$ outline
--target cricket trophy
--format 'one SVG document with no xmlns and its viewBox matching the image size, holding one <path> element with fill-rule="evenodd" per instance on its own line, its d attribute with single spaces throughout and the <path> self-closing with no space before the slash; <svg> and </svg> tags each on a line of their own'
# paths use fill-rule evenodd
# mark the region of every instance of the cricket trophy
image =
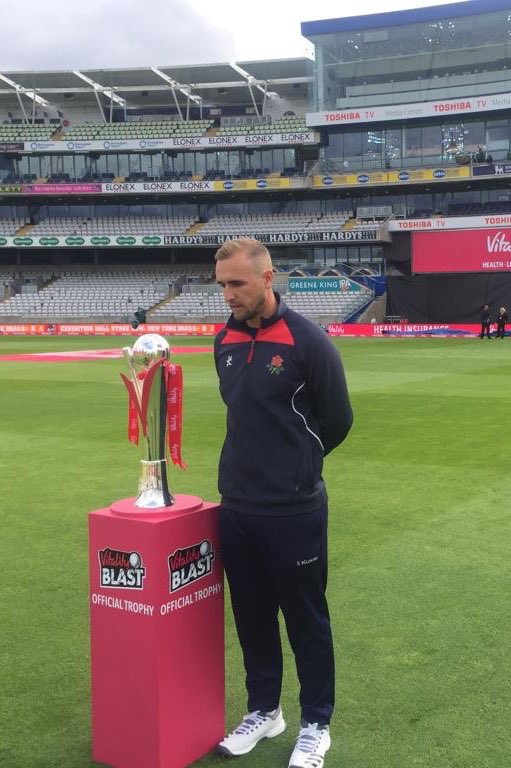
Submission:
<svg viewBox="0 0 511 768">
<path fill-rule="evenodd" d="M 225 696 L 223 568 L 220 555 L 219 504 L 194 495 L 171 493 L 168 481 L 169 462 L 185 468 L 181 455 L 182 391 L 182 368 L 169 362 L 170 347 L 161 335 L 145 334 L 136 339 L 134 345 L 123 350 L 129 373 L 121 376 L 128 393 L 128 440 L 144 448 L 138 496 L 121 499 L 89 513 L 89 574 L 91 670 L 92 760 L 113 768 L 185 768 L 213 750 L 225 734 Z M 197 728 L 197 708 L 202 714 Z"/>
<path fill-rule="evenodd" d="M 129 398 L 128 435 L 129 441 L 138 445 L 141 428 L 145 447 L 145 457 L 141 462 L 141 473 L 135 506 L 144 509 L 155 509 L 174 505 L 174 498 L 169 488 L 167 466 L 167 452 L 174 464 L 185 468 L 181 456 L 182 402 L 182 367 L 169 363 L 170 347 L 166 340 L 158 334 L 145 334 L 138 338 L 133 347 L 122 348 L 131 376 L 120 375 L 127 389 Z"/>
</svg>

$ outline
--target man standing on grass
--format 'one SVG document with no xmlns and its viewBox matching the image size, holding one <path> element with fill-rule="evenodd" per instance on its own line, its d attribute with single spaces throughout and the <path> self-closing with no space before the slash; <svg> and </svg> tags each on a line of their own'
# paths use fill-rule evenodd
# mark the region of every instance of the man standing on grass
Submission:
<svg viewBox="0 0 511 768">
<path fill-rule="evenodd" d="M 227 407 L 227 431 L 219 466 L 221 552 L 230 588 L 233 611 L 245 664 L 249 711 L 238 727 L 221 741 L 217 750 L 226 757 L 249 753 L 261 739 L 276 736 L 286 728 L 280 705 L 282 678 L 282 654 L 278 618 L 281 609 L 295 659 L 300 686 L 301 726 L 288 768 L 321 768 L 330 743 L 329 725 L 334 705 L 334 651 L 326 596 L 327 566 L 327 495 L 321 475 L 323 458 L 345 439 L 353 420 L 342 364 L 337 351 L 324 331 L 287 307 L 273 290 L 273 272 L 270 254 L 261 242 L 247 238 L 226 242 L 216 253 L 216 279 L 233 314 L 215 339 L 215 361 L 222 397 Z"/>
<path fill-rule="evenodd" d="M 483 339 L 486 333 L 487 339 L 491 338 L 490 334 L 491 318 L 490 313 L 490 309 L 488 304 L 484 304 L 482 308 L 481 315 L 481 325 L 480 338 Z"/>
</svg>

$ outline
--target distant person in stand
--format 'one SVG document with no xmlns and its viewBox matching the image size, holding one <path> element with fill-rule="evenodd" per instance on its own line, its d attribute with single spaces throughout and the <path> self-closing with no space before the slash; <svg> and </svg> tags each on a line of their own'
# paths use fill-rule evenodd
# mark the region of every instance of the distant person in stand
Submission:
<svg viewBox="0 0 511 768">
<path fill-rule="evenodd" d="M 477 151 L 475 155 L 475 160 L 477 163 L 481 163 L 485 162 L 486 157 L 484 152 L 481 146 L 477 146 Z"/>
<path fill-rule="evenodd" d="M 480 338 L 483 339 L 486 333 L 487 339 L 491 338 L 490 333 L 490 327 L 491 323 L 490 316 L 490 309 L 488 304 L 484 304 L 482 309 L 481 316 L 481 327 Z"/>
<path fill-rule="evenodd" d="M 505 307 L 500 307 L 496 320 L 497 326 L 497 338 L 503 339 L 505 336 L 505 326 L 508 319 L 508 315 Z"/>
</svg>

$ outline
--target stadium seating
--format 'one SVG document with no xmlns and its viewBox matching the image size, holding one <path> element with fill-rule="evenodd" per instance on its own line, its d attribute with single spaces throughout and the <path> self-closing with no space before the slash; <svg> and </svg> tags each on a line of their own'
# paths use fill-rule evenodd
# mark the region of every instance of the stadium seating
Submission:
<svg viewBox="0 0 511 768">
<path fill-rule="evenodd" d="M 374 229 L 375 222 L 360 222 L 352 218 L 352 211 L 341 211 L 322 214 L 300 212 L 296 213 L 233 215 L 229 216 L 215 216 L 202 223 L 193 216 L 183 216 L 171 218 L 159 216 L 118 216 L 90 218 L 80 217 L 54 217 L 30 226 L 26 234 L 30 236 L 63 235 L 130 235 L 163 234 L 182 235 L 187 234 L 193 225 L 195 234 L 207 235 L 272 233 L 293 232 L 338 231 L 350 224 L 350 228 L 363 229 Z M 20 219 L 0 219 L 0 233 L 14 235 L 19 228 L 26 225 L 27 221 Z"/>
<path fill-rule="evenodd" d="M 373 299 L 373 292 L 367 288 L 357 293 L 287 292 L 287 276 L 284 281 L 278 280 L 278 290 L 290 307 L 312 320 L 321 319 L 330 322 L 342 322 Z M 150 313 L 150 320 L 157 322 L 182 318 L 188 320 L 224 320 L 229 316 L 230 311 L 219 288 L 214 285 L 188 286 L 182 294 L 163 303 Z"/>
<path fill-rule="evenodd" d="M 33 320 L 79 320 L 98 319 L 114 321 L 131 322 L 135 310 L 139 307 L 148 310 L 167 298 L 176 285 L 192 277 L 203 281 L 211 277 L 211 265 L 184 265 L 177 267 L 120 267 L 115 269 L 74 267 L 60 270 L 52 266 L 26 268 L 4 267 L 0 270 L 0 286 L 16 281 L 27 282 L 29 278 L 43 284 L 41 289 L 34 293 L 19 293 L 0 303 L 0 317 L 7 321 L 24 319 Z"/>
<path fill-rule="evenodd" d="M 199 287 L 191 293 L 184 293 L 180 295 L 151 312 L 149 317 L 150 321 L 161 322 L 167 319 L 175 319 L 180 318 L 188 321 L 209 318 L 216 318 L 221 321 L 227 319 L 230 313 L 229 309 L 223 298 L 223 296 L 219 290 L 208 292 L 201 290 Z"/>
<path fill-rule="evenodd" d="M 305 132 L 309 130 L 305 123 L 305 118 L 302 116 L 294 116 L 286 116 L 279 119 L 272 123 L 259 125 L 223 125 L 218 130 L 217 135 L 243 135 L 267 133 L 279 133 L 283 132 L 296 133 Z"/>
<path fill-rule="evenodd" d="M 101 317 L 118 320 L 131 320 L 135 310 L 140 307 L 147 310 L 168 296 L 173 279 L 169 274 L 137 270 L 137 272 L 109 274 L 104 272 L 93 274 L 75 272 L 75 276 L 60 276 L 36 293 L 21 293 L 0 304 L 0 316 L 20 316 L 38 319 L 80 318 Z"/>
<path fill-rule="evenodd" d="M 359 309 L 373 299 L 373 292 L 369 290 L 358 293 L 311 293 L 289 292 L 286 296 L 286 303 L 292 308 L 309 319 L 324 318 L 334 322 L 344 322 Z"/>
<path fill-rule="evenodd" d="M 200 234 L 223 234 L 236 233 L 234 234 L 297 232 L 331 230 L 340 230 L 350 218 L 350 212 L 329 213 L 322 216 L 317 214 L 303 213 L 290 213 L 237 216 L 221 216 L 213 217 L 200 228 Z"/>
<path fill-rule="evenodd" d="M 109 123 L 87 123 L 70 127 L 62 137 L 65 140 L 87 141 L 92 140 L 115 140 L 164 139 L 176 137 L 197 137 L 205 134 L 214 121 L 209 119 L 185 121 L 170 120 Z"/>
<path fill-rule="evenodd" d="M 52 136 L 55 132 L 60 130 L 60 125 L 50 124 L 52 125 L 43 125 L 37 124 L 33 125 L 23 124 L 14 124 L 4 123 L 0 125 L 0 143 L 17 142 L 50 140 Z"/>
<path fill-rule="evenodd" d="M 16 235 L 17 231 L 27 223 L 27 219 L 17 218 L 0 218 L 0 234 L 5 236 L 12 236 Z"/>
<path fill-rule="evenodd" d="M 77 266 L 61 268 L 51 266 L 31 267 L 4 266 L 0 270 L 0 287 L 15 283 L 18 291 L 23 283 L 36 282 L 40 287 L 39 291 L 18 293 L 0 303 L 0 322 L 84 320 L 131 322 L 138 306 L 147 311 L 148 321 L 203 320 L 222 322 L 229 316 L 230 311 L 224 300 L 221 290 L 212 280 L 213 272 L 211 264 L 184 265 L 121 267 L 114 268 Z M 336 293 L 308 293 L 288 292 L 288 272 L 276 272 L 275 285 L 290 306 L 311 319 L 339 322 L 347 318 L 372 298 L 372 292 L 365 289 L 358 294 Z"/>
<path fill-rule="evenodd" d="M 194 217 L 189 216 L 177 217 L 173 219 L 155 216 L 141 217 L 131 216 L 127 217 L 106 217 L 90 218 L 68 217 L 46 219 L 31 228 L 30 236 L 49 235 L 119 235 L 172 234 L 176 235 L 185 234 L 195 221 Z"/>
<path fill-rule="evenodd" d="M 379 221 L 363 221 L 356 219 L 358 220 L 354 220 L 353 225 L 351 228 L 353 230 L 360 231 L 369 230 L 373 230 L 376 228 L 380 227 L 383 222 Z"/>
</svg>

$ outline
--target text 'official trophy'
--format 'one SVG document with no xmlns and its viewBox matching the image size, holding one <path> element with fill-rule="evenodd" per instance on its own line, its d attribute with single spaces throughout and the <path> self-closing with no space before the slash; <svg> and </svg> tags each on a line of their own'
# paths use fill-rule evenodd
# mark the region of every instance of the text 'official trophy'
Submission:
<svg viewBox="0 0 511 768">
<path fill-rule="evenodd" d="M 124 347 L 123 351 L 131 376 L 120 375 L 127 389 L 129 398 L 128 439 L 138 446 L 141 427 L 146 447 L 146 458 L 141 461 L 142 466 L 138 494 L 134 505 L 140 508 L 153 509 L 171 506 L 174 502 L 168 483 L 167 470 L 167 451 L 173 463 L 184 469 L 185 465 L 181 457 L 182 403 L 182 371 L 180 366 L 169 363 L 170 347 L 166 340 L 158 334 L 146 334 L 138 338 L 133 347 Z"/>
</svg>

